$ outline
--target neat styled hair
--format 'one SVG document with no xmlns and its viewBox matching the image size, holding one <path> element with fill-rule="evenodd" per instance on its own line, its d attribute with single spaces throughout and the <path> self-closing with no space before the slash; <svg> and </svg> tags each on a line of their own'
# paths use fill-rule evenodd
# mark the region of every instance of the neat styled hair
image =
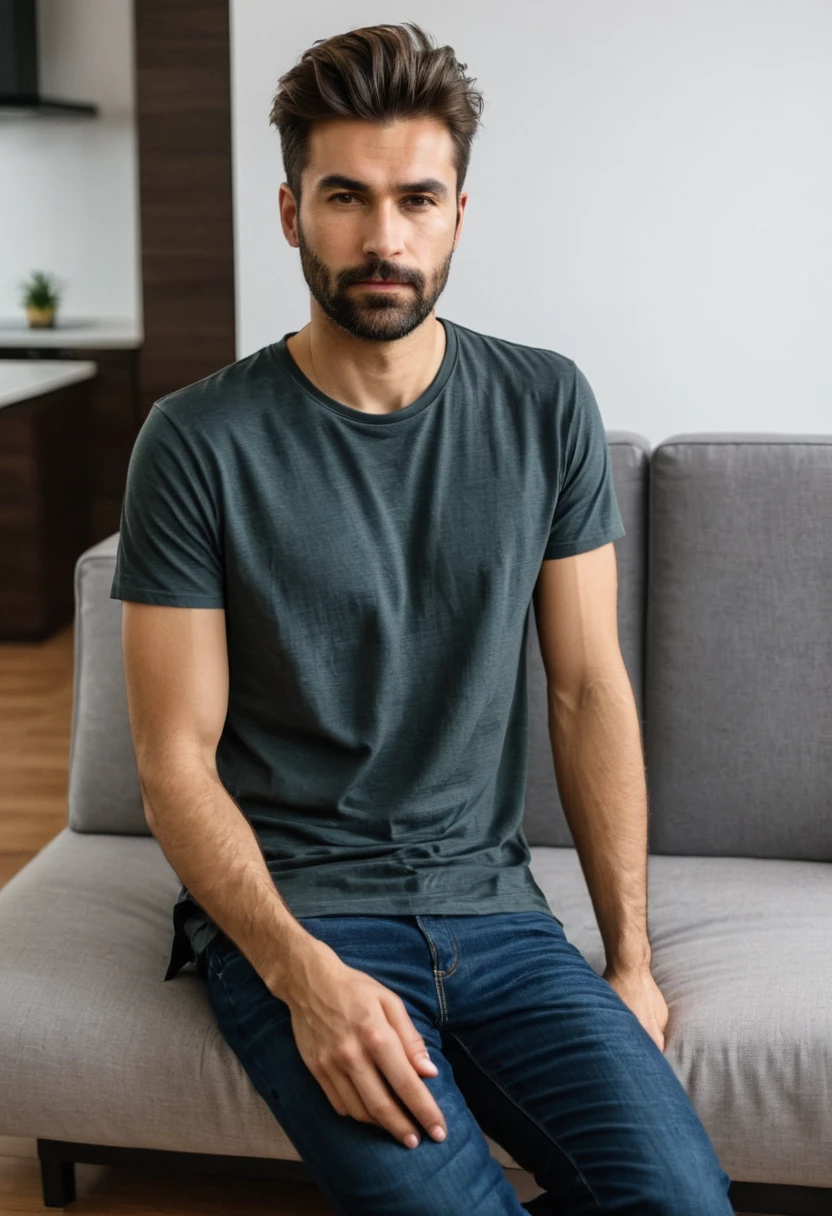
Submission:
<svg viewBox="0 0 832 1216">
<path fill-rule="evenodd" d="M 299 207 L 301 195 L 301 175 L 308 162 L 309 132 L 315 120 L 346 117 L 386 122 L 417 117 L 433 117 L 445 123 L 454 143 L 453 161 L 457 175 L 457 203 L 468 168 L 471 145 L 479 124 L 483 106 L 482 94 L 472 87 L 474 79 L 463 74 L 467 65 L 458 62 L 450 45 L 437 48 L 426 33 L 411 21 L 401 25 L 385 24 L 355 29 L 314 43 L 279 80 L 268 122 L 279 131 L 286 179 Z"/>
</svg>

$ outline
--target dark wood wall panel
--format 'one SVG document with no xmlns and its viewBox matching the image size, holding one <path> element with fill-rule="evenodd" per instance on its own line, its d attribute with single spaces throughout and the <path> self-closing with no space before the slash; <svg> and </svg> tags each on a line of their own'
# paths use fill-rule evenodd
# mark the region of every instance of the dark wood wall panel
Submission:
<svg viewBox="0 0 832 1216">
<path fill-rule="evenodd" d="M 134 0 L 136 88 L 144 326 L 140 373 L 141 413 L 142 421 L 155 400 L 222 367 L 236 359 L 232 190 L 229 0 Z"/>
</svg>

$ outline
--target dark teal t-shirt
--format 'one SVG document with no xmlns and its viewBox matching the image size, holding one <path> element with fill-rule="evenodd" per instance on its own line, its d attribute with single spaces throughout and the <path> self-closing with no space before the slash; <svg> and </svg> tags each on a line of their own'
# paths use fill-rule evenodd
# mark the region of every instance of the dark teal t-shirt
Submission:
<svg viewBox="0 0 832 1216">
<path fill-rule="evenodd" d="M 326 395 L 301 372 L 282 339 L 156 401 L 137 435 L 129 464 L 111 598 L 167 605 L 224 608 L 229 666 L 229 707 L 216 755 L 218 777 L 251 825 L 280 894 L 295 917 L 342 914 L 479 914 L 552 909 L 529 871 L 530 852 L 523 830 L 528 738 L 525 651 L 531 597 L 543 560 L 587 551 L 624 536 L 604 426 L 592 389 L 574 361 L 556 352 L 493 337 L 440 318 L 448 337 L 443 361 L 432 383 L 408 407 L 370 415 Z M 174 910 L 174 942 L 168 979 L 219 930 L 182 885 Z"/>
</svg>

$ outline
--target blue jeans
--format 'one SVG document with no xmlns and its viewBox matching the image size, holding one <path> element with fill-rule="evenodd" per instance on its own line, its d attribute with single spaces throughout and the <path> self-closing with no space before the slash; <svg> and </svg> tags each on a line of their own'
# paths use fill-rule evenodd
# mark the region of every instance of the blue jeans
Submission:
<svg viewBox="0 0 832 1216">
<path fill-rule="evenodd" d="M 540 911 L 470 915 L 352 915 L 297 917 L 308 933 L 327 943 L 345 963 L 370 975 L 400 996 L 439 1073 L 422 1077 L 444 1115 L 449 1135 L 438 1143 L 417 1123 L 420 1145 L 409 1150 L 383 1127 L 338 1114 L 295 1046 L 289 1006 L 272 993 L 228 936 L 220 934 L 197 960 L 221 1032 L 336 1212 L 349 1216 L 522 1216 L 523 1211 L 568 1216 L 606 1211 L 639 1216 L 731 1216 L 730 1178 L 721 1168 L 710 1139 L 670 1063 L 628 1006 L 567 938 L 561 922 Z M 545 1193 L 523 1206 L 483 1137 L 483 1130 L 533 1176 Z"/>
</svg>

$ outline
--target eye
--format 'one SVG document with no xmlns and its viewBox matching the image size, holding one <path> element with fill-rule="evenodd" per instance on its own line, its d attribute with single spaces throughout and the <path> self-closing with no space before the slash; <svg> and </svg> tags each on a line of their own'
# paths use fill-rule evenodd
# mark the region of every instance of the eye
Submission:
<svg viewBox="0 0 832 1216">
<path fill-rule="evenodd" d="M 351 192 L 343 192 L 332 196 L 329 201 L 354 198 L 358 196 Z M 407 198 L 410 200 L 416 199 L 431 206 L 436 204 L 427 196 L 414 195 Z M 415 209 L 427 209 L 427 207 L 418 207 Z"/>
</svg>

